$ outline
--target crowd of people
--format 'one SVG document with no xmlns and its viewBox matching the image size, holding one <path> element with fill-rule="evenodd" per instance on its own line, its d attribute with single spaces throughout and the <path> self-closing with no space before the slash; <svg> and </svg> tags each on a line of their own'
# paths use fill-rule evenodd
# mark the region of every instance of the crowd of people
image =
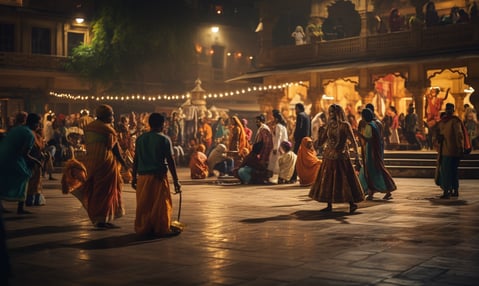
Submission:
<svg viewBox="0 0 479 286">
<path fill-rule="evenodd" d="M 308 115 L 303 104 L 296 103 L 294 122 L 287 121 L 281 110 L 273 110 L 270 117 L 262 113 L 255 117 L 256 131 L 249 128 L 247 119 L 232 115 L 213 119 L 205 117 L 198 119 L 194 137 L 185 136 L 185 124 L 180 121 L 178 114 L 142 113 L 121 114 L 116 124 L 113 108 L 107 104 L 98 105 L 93 116 L 83 109 L 78 115 L 64 116 L 49 112 L 41 116 L 34 113 L 19 112 L 12 127 L 0 139 L 0 186 L 0 200 L 18 201 L 17 214 L 31 213 L 24 206 L 38 206 L 47 204 L 42 192 L 42 179 L 57 179 L 52 174 L 53 165 L 62 166 L 62 191 L 79 199 L 94 226 L 100 228 L 114 228 L 112 221 L 123 216 L 122 187 L 126 182 L 136 189 L 137 203 L 135 230 L 139 234 L 170 235 L 179 233 L 171 224 L 172 205 L 167 176 L 169 170 L 173 179 L 175 192 L 182 192 L 176 169 L 178 165 L 189 167 L 192 179 L 199 180 L 214 176 L 237 178 L 241 184 L 293 184 L 299 181 L 300 186 L 310 188 L 309 196 L 314 200 L 327 203 L 326 211 L 332 211 L 332 203 L 349 203 L 351 213 L 357 209 L 356 203 L 364 199 L 373 200 L 376 193 L 384 193 L 383 200 L 390 200 L 396 188 L 395 182 L 384 164 L 384 151 L 387 145 L 398 139 L 401 124 L 395 108 L 391 105 L 385 118 L 379 119 L 372 104 L 368 104 L 360 110 L 361 117 L 357 121 L 350 106 L 330 105 L 326 114 Z M 426 123 L 434 127 L 433 144 L 438 151 L 436 182 L 444 191 L 443 198 L 458 196 L 459 187 L 457 170 L 462 155 L 472 150 L 477 139 L 478 124 L 475 109 L 465 105 L 465 119 L 454 116 L 455 106 L 447 102 L 445 112 L 437 112 L 433 107 L 440 107 L 445 98 L 438 98 L 436 89 L 430 99 Z M 417 120 L 413 105 L 409 105 L 404 134 L 410 144 L 419 144 L 416 136 Z M 2 212 L 10 212 L 2 207 Z"/>
<path fill-rule="evenodd" d="M 175 116 L 157 113 L 121 115 L 118 124 L 114 125 L 114 112 L 112 106 L 100 104 L 92 117 L 84 109 L 73 125 L 65 124 L 67 117 L 56 118 L 51 112 L 43 116 L 33 113 L 20 112 L 16 117 L 15 123 L 0 139 L 0 221 L 2 278 L 8 279 L 10 265 L 5 243 L 5 230 L 2 217 L 8 210 L 1 204 L 2 200 L 18 202 L 17 215 L 31 214 L 24 206 L 43 206 L 46 201 L 41 189 L 41 179 L 47 175 L 44 170 L 52 167 L 54 161 L 63 160 L 62 191 L 75 197 L 81 202 L 93 226 L 102 229 L 117 228 L 113 221 L 125 215 L 122 191 L 124 183 L 129 183 L 136 192 L 136 207 L 134 230 L 140 236 L 155 237 L 176 236 L 183 230 L 182 224 L 172 220 L 173 207 L 168 171 L 172 178 L 175 193 L 182 193 L 177 171 L 178 153 L 175 149 L 182 125 L 171 121 Z M 322 212 L 333 212 L 333 204 L 349 203 L 349 213 L 354 213 L 362 200 L 373 200 L 376 193 L 384 193 L 383 200 L 390 200 L 397 187 L 390 173 L 384 165 L 384 159 L 386 124 L 376 116 L 373 104 L 367 104 L 361 111 L 360 121 L 351 123 L 351 109 L 335 104 L 330 105 L 325 115 L 311 117 L 305 113 L 304 106 L 300 103 L 295 105 L 296 118 L 292 133 L 280 110 L 272 110 L 272 120 L 268 121 L 263 113 L 255 117 L 256 133 L 247 127 L 247 120 L 235 116 L 218 119 L 213 129 L 205 118 L 199 121 L 198 137 L 188 140 L 191 151 L 188 164 L 192 179 L 204 179 L 211 176 L 234 176 L 243 184 L 294 184 L 299 180 L 300 187 L 308 187 L 310 199 L 327 204 Z M 447 103 L 434 125 L 434 144 L 438 152 L 435 182 L 443 192 L 441 200 L 459 196 L 459 183 L 458 168 L 461 158 L 472 150 L 473 146 L 470 134 L 477 134 L 477 121 L 473 131 L 469 120 L 476 120 L 476 112 L 467 105 L 464 120 L 455 115 L 455 104 Z M 45 139 L 52 135 L 60 138 L 70 151 L 53 139 Z M 57 147 L 63 154 L 57 158 Z M 409 115 L 414 107 L 409 106 Z M 59 125 L 65 128 L 58 130 Z"/>
</svg>

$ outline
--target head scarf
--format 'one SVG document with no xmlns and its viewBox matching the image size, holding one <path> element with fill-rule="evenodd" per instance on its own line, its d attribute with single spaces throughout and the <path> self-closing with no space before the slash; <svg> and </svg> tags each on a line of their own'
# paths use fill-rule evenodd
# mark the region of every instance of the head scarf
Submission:
<svg viewBox="0 0 479 286">
<path fill-rule="evenodd" d="M 301 142 L 298 152 L 297 156 L 296 167 L 297 172 L 301 185 L 311 185 L 315 180 L 321 164 L 321 160 L 318 159 L 316 151 L 311 147 L 313 143 L 311 137 L 304 137 Z"/>
<path fill-rule="evenodd" d="M 284 141 L 280 143 L 280 147 L 282 147 L 285 152 L 287 152 L 291 150 L 292 146 L 291 142 L 287 141 Z"/>
<path fill-rule="evenodd" d="M 227 149 L 226 145 L 222 144 L 218 144 L 211 152 L 209 155 L 207 161 L 211 172 L 217 163 L 221 162 L 224 160 L 224 156 L 223 155 L 227 150 Z"/>
</svg>

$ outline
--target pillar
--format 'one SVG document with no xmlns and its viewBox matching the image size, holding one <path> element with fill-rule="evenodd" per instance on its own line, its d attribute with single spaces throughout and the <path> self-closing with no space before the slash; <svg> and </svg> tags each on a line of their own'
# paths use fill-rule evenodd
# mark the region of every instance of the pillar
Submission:
<svg viewBox="0 0 479 286">
<path fill-rule="evenodd" d="M 312 103 L 310 115 L 312 117 L 318 113 L 323 111 L 321 105 L 322 95 L 324 92 L 322 86 L 316 86 L 314 87 L 310 87 L 308 90 L 308 97 Z"/>
<path fill-rule="evenodd" d="M 463 118 L 464 112 L 464 100 L 468 93 L 464 92 L 460 92 L 456 93 L 451 93 L 451 94 L 454 98 L 455 109 L 457 114 L 460 118 Z"/>
<path fill-rule="evenodd" d="M 474 109 L 479 110 L 479 76 L 473 77 L 469 76 L 465 78 L 465 83 L 467 84 L 475 90 L 470 96 L 470 101 L 474 108 Z"/>
<path fill-rule="evenodd" d="M 289 102 L 287 102 L 285 108 L 285 93 L 283 89 L 276 90 L 272 90 L 266 91 L 258 97 L 258 103 L 260 106 L 260 110 L 266 117 L 267 121 L 272 120 L 272 110 L 275 109 L 283 111 L 283 109 L 288 107 Z"/>
<path fill-rule="evenodd" d="M 371 90 L 366 88 L 363 88 L 358 90 L 359 94 L 361 98 L 362 105 L 363 107 L 368 104 L 373 104 L 374 106 L 373 102 L 372 102 L 375 95 L 374 91 Z"/>
</svg>

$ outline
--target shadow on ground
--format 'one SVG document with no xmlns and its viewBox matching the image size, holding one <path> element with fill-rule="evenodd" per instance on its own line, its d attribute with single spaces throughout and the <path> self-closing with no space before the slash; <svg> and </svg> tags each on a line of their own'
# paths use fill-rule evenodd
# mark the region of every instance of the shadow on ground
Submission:
<svg viewBox="0 0 479 286">
<path fill-rule="evenodd" d="M 270 217 L 254 218 L 244 219 L 239 222 L 255 224 L 256 223 L 264 223 L 270 221 L 293 220 L 301 220 L 305 221 L 320 220 L 326 220 L 331 219 L 346 223 L 347 217 L 353 215 L 360 214 L 360 212 L 356 212 L 352 214 L 348 212 L 342 211 L 330 211 L 328 212 L 320 210 L 301 210 L 285 215 L 279 215 Z"/>
</svg>

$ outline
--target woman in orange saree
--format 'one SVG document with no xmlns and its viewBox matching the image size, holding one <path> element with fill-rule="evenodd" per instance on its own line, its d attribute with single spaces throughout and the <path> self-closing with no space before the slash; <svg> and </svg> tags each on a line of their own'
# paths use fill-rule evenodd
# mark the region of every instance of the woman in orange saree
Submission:
<svg viewBox="0 0 479 286">
<path fill-rule="evenodd" d="M 207 157 L 205 153 L 206 149 L 205 145 L 203 144 L 199 144 L 195 151 L 191 156 L 189 164 L 190 170 L 190 175 L 192 179 L 203 179 L 207 177 L 208 177 L 209 171 L 208 173 Z"/>
<path fill-rule="evenodd" d="M 125 163 L 120 154 L 116 131 L 112 128 L 113 118 L 113 109 L 107 105 L 100 105 L 96 111 L 96 120 L 89 124 L 84 129 L 84 135 L 85 145 L 87 152 L 82 161 L 86 171 L 87 177 L 85 183 L 72 192 L 82 203 L 86 210 L 91 221 L 96 227 L 105 228 L 111 228 L 116 226 L 109 222 L 124 215 L 124 211 L 121 191 L 122 181 L 120 172 L 121 168 Z M 64 174 L 72 171 L 65 167 Z"/>
<path fill-rule="evenodd" d="M 304 137 L 299 148 L 297 156 L 296 165 L 297 174 L 299 178 L 300 184 L 302 186 L 307 186 L 312 185 L 316 178 L 318 172 L 321 165 L 321 161 L 318 157 L 313 145 L 312 137 Z"/>
</svg>

